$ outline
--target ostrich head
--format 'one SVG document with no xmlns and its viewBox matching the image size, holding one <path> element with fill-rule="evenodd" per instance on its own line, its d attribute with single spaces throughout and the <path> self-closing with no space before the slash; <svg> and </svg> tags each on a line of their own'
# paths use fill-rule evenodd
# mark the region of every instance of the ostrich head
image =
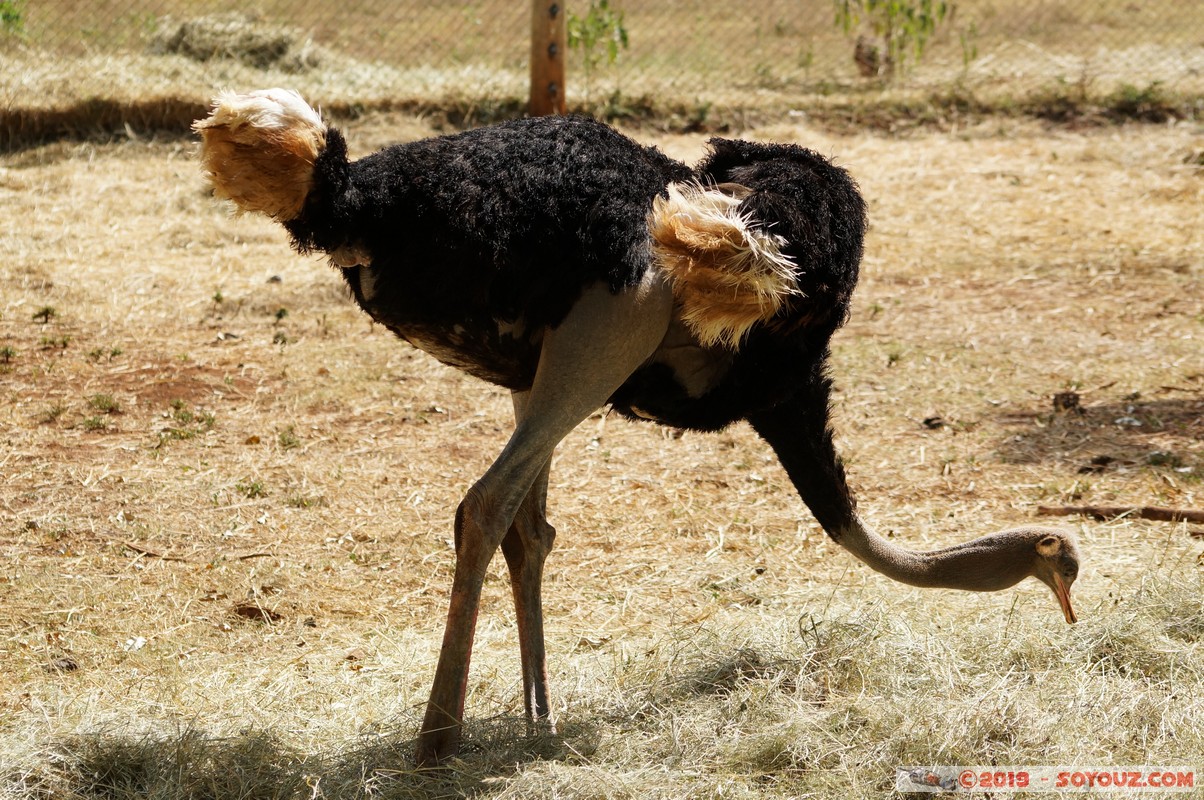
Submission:
<svg viewBox="0 0 1204 800">
<path fill-rule="evenodd" d="M 1078 620 L 1071 604 L 1069 591 L 1078 574 L 1079 564 L 1079 554 L 1073 537 L 1068 532 L 1057 530 L 1045 531 L 1036 541 L 1034 545 L 1036 556 L 1032 563 L 1032 570 L 1030 574 L 1040 580 L 1052 589 L 1060 605 L 1067 622 L 1072 624 Z"/>
</svg>

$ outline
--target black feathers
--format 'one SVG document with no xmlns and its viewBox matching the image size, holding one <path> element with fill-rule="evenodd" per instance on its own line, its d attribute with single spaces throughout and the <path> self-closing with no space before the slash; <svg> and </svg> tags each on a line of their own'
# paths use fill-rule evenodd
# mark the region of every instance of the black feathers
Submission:
<svg viewBox="0 0 1204 800">
<path fill-rule="evenodd" d="M 614 292 L 637 281 L 648 268 L 650 258 L 644 221 L 653 198 L 669 181 L 689 179 L 689 169 L 603 125 L 582 117 L 543 117 L 517 121 L 453 135 L 393 146 L 348 165 L 341 135 L 331 130 L 327 149 L 315 165 L 315 187 L 304 213 L 287 225 L 299 248 L 331 251 L 347 244 L 361 244 L 369 253 L 383 295 L 373 304 L 390 318 L 424 323 L 459 322 L 468 314 L 524 322 L 528 328 L 558 324 L 586 284 L 604 280 Z"/>
<path fill-rule="evenodd" d="M 651 417 L 674 426 L 700 430 L 716 430 L 811 390 L 823 373 L 832 334 L 846 320 L 852 293 L 858 278 L 866 221 L 866 208 L 855 182 L 846 172 L 814 152 L 794 145 L 755 143 L 711 138 L 711 154 L 696 167 L 696 178 L 708 184 L 735 183 L 752 190 L 741 202 L 740 210 L 788 243 L 782 249 L 796 264 L 796 280 L 801 291 L 771 325 L 755 329 L 739 349 L 722 379 L 702 394 L 690 394 L 665 364 L 653 362 L 636 372 L 612 398 L 616 410 L 632 417 Z M 829 413 L 825 401 L 809 411 L 826 421 Z"/>
<path fill-rule="evenodd" d="M 709 142 L 712 153 L 697 166 L 697 173 L 711 183 L 737 183 L 755 191 L 741 202 L 741 211 L 788 242 L 783 250 L 798 265 L 797 280 L 805 300 L 792 309 L 795 323 L 802 315 L 813 325 L 823 321 L 837 328 L 846 319 L 851 293 L 857 282 L 866 225 L 866 207 L 857 187 L 848 173 L 813 151 L 791 144 L 770 144 L 712 138 Z"/>
<path fill-rule="evenodd" d="M 298 249 L 333 252 L 345 247 L 367 254 L 366 265 L 343 270 L 356 299 L 375 319 L 444 362 L 511 389 L 528 389 L 538 358 L 542 330 L 558 325 L 586 286 L 602 280 L 614 292 L 637 283 L 652 265 L 647 219 L 652 199 L 674 180 L 740 184 L 750 190 L 739 207 L 754 223 L 787 240 L 783 250 L 796 263 L 799 292 L 771 323 L 753 330 L 736 353 L 695 346 L 698 359 L 712 363 L 713 381 L 688 388 L 672 359 L 654 356 L 610 398 L 618 411 L 685 428 L 714 430 L 789 399 L 816 381 L 826 360 L 830 336 L 844 320 L 857 278 L 865 226 L 865 205 L 849 175 L 814 152 L 797 146 L 711 139 L 711 153 L 693 170 L 598 123 L 582 117 L 541 117 L 390 147 L 356 162 L 348 162 L 343 137 L 332 128 L 325 149 L 314 165 L 314 186 L 302 215 L 286 223 Z"/>
</svg>

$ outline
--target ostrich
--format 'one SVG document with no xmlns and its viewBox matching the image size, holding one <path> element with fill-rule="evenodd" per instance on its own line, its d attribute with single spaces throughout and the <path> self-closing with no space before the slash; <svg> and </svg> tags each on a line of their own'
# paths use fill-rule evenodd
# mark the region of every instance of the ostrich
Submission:
<svg viewBox="0 0 1204 800">
<path fill-rule="evenodd" d="M 541 597 L 542 573 L 556 533 L 544 515 L 551 457 L 556 444 L 593 411 L 608 402 L 621 415 L 691 430 L 716 431 L 744 418 L 776 454 L 799 495 L 828 535 L 871 568 L 909 585 L 994 592 L 1034 576 L 1052 589 L 1068 622 L 1076 621 L 1069 594 L 1079 563 L 1074 537 L 1063 530 L 1029 527 L 1007 530 L 933 552 L 907 551 L 876 534 L 859 518 L 829 426 L 829 340 L 845 319 L 858 274 L 865 224 L 865 204 L 848 173 L 801 146 L 712 139 L 709 154 L 693 170 L 586 117 L 531 118 L 391 147 L 351 163 L 343 136 L 294 92 L 274 89 L 216 97 L 210 116 L 194 125 L 202 140 L 201 162 L 216 195 L 281 222 L 299 253 L 324 252 L 341 272 L 355 300 L 373 319 L 438 360 L 512 391 L 516 429 L 495 462 L 469 490 L 454 515 L 455 568 L 445 632 L 416 753 L 419 764 L 434 765 L 458 751 L 475 621 L 486 568 L 499 546 L 508 567 L 516 611 L 527 720 L 554 730 L 548 691 Z"/>
</svg>

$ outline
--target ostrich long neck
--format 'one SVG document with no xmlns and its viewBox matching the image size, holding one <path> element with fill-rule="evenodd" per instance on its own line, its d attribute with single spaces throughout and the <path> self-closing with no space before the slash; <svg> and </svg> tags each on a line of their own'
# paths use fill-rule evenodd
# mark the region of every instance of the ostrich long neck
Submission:
<svg viewBox="0 0 1204 800">
<path fill-rule="evenodd" d="M 939 568 L 929 555 L 908 550 L 893 544 L 862 523 L 860 519 L 856 519 L 855 524 L 838 531 L 833 538 L 844 548 L 876 571 L 892 579 L 912 585 L 928 587 L 943 585 L 940 579 Z"/>
<path fill-rule="evenodd" d="M 915 586 L 952 588 L 975 591 L 992 591 L 1006 588 L 1017 583 L 1030 573 L 1031 560 L 1025 556 L 1033 551 L 1025 546 L 1026 532 L 1022 530 L 1003 531 L 939 550 L 924 552 L 911 551 L 893 544 L 855 518 L 853 524 L 842 527 L 833 538 L 852 554 L 875 570 L 892 579 Z"/>
<path fill-rule="evenodd" d="M 773 448 L 799 494 L 827 533 L 839 544 L 875 570 L 895 580 L 912 585 L 980 591 L 992 591 L 1010 587 L 1032 573 L 1032 548 L 1025 545 L 1032 539 L 1032 530 L 1002 531 L 947 548 L 926 552 L 911 551 L 893 544 L 863 524 L 856 511 L 856 503 L 847 485 L 843 466 L 835 450 L 828 422 L 830 383 L 822 371 L 826 356 L 815 364 L 815 377 L 801 394 L 767 410 L 748 415 L 752 426 Z"/>
</svg>

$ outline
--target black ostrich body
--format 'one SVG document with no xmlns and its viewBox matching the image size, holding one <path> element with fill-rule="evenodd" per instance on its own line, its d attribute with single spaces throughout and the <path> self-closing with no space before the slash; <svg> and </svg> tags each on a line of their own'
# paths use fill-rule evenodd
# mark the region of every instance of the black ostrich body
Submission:
<svg viewBox="0 0 1204 800">
<path fill-rule="evenodd" d="M 341 269 L 357 303 L 380 324 L 441 361 L 516 392 L 530 389 L 545 329 L 557 327 L 586 286 L 603 282 L 613 293 L 637 285 L 654 264 L 646 221 L 654 198 L 671 182 L 736 183 L 753 190 L 740 209 L 787 242 L 784 252 L 798 265 L 799 300 L 775 324 L 753 330 L 739 349 L 703 345 L 677 320 L 660 348 L 609 398 L 617 412 L 678 427 L 715 430 L 780 401 L 821 373 L 831 335 L 845 318 L 858 273 L 865 219 L 864 205 L 849 175 L 805 148 L 713 139 L 711 155 L 693 170 L 588 118 L 544 116 L 391 147 L 351 163 L 341 135 L 332 129 L 314 168 L 315 184 L 301 215 L 285 224 L 300 250 L 353 251 L 361 263 Z"/>
</svg>

